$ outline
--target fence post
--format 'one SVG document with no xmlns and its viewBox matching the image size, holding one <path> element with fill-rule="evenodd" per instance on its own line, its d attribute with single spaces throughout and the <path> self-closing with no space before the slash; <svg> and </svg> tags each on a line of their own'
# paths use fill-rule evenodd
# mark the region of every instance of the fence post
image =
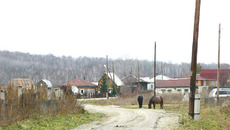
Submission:
<svg viewBox="0 0 230 130">
<path fill-rule="evenodd" d="M 22 86 L 18 86 L 18 97 L 19 99 L 21 95 L 22 97 Z"/>
<path fill-rule="evenodd" d="M 37 93 L 38 89 L 37 86 L 34 86 L 34 93 Z"/>
<path fill-rule="evenodd" d="M 60 97 L 60 90 L 59 89 L 55 89 L 55 95 L 57 99 L 58 101 Z"/>
<path fill-rule="evenodd" d="M 48 87 L 47 96 L 47 100 L 51 100 L 52 96 L 52 89 Z"/>
<path fill-rule="evenodd" d="M 200 94 L 195 94 L 195 98 L 194 111 L 194 121 L 199 121 L 200 113 Z"/>
<path fill-rule="evenodd" d="M 20 103 L 20 99 L 22 98 L 20 98 L 22 95 L 22 86 L 18 86 L 18 103 Z"/>
<path fill-rule="evenodd" d="M 1 100 L 0 100 L 2 103 L 1 113 L 3 120 L 5 117 L 5 91 L 3 90 L 0 91 L 1 93 L 1 98 L 0 96 Z"/>
</svg>

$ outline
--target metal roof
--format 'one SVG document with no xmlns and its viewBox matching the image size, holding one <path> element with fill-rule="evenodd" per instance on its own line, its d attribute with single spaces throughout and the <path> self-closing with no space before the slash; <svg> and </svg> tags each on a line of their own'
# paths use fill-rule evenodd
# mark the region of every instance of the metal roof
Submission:
<svg viewBox="0 0 230 130">
<path fill-rule="evenodd" d="M 116 81 L 115 82 L 115 84 L 118 86 L 124 86 L 124 84 L 121 80 L 115 73 L 113 74 L 111 71 L 110 73 L 109 71 L 108 76 L 109 78 L 113 80 L 113 79 Z M 114 79 L 113 76 L 114 74 L 114 77 L 116 78 Z"/>
<path fill-rule="evenodd" d="M 42 79 L 42 81 L 46 83 L 47 87 L 50 88 L 52 87 L 52 83 L 48 80 L 46 79 Z"/>
<path fill-rule="evenodd" d="M 203 69 L 202 71 L 201 69 L 200 76 L 206 79 L 217 79 L 217 69 Z M 220 76 L 226 76 L 224 75 L 228 76 L 228 74 L 230 71 L 230 69 L 220 69 Z"/>
<path fill-rule="evenodd" d="M 171 78 L 163 75 L 157 75 L 156 78 L 156 80 L 171 80 Z"/>
<path fill-rule="evenodd" d="M 160 88 L 169 87 L 190 87 L 190 79 L 179 79 L 175 80 L 157 80 L 156 85 L 156 86 Z"/>
</svg>

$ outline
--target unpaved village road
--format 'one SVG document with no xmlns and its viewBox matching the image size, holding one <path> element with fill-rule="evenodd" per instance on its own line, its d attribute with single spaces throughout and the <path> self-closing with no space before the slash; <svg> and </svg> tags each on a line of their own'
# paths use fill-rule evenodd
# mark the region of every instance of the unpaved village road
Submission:
<svg viewBox="0 0 230 130">
<path fill-rule="evenodd" d="M 173 113 L 166 112 L 165 110 L 161 110 L 157 109 L 158 110 L 150 109 L 129 109 L 121 108 L 117 106 L 111 106 L 113 105 L 107 106 L 106 106 L 85 105 L 85 110 L 86 110 L 92 113 L 103 113 L 107 115 L 99 121 L 91 122 L 92 123 L 82 125 L 74 129 L 77 130 L 82 130 L 80 129 L 89 130 L 95 129 L 104 130 L 114 130 L 120 129 L 135 130 L 139 130 L 160 129 L 172 129 L 177 127 L 178 125 L 178 121 L 179 117 L 177 114 Z"/>
</svg>

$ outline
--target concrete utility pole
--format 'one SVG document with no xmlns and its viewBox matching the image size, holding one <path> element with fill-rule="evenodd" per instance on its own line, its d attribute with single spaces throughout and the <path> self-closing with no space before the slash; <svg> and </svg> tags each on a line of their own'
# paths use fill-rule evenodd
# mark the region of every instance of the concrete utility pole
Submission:
<svg viewBox="0 0 230 130">
<path fill-rule="evenodd" d="M 107 78 L 106 76 L 107 82 L 106 80 L 107 85 L 106 96 L 107 99 L 109 99 L 109 79 L 108 75 L 109 77 L 108 72 L 109 74 L 108 70 L 109 72 L 108 67 L 108 55 L 106 55 L 106 68 Z"/>
<path fill-rule="evenodd" d="M 220 40 L 221 28 L 221 24 L 219 24 L 219 31 L 218 44 L 218 63 L 217 76 L 217 105 L 219 105 L 219 94 L 220 80 Z"/>
<path fill-rule="evenodd" d="M 197 55 L 198 41 L 199 25 L 200 10 L 200 6 L 201 0 L 196 0 L 195 18 L 194 25 L 193 40 L 192 57 L 191 70 L 192 74 L 190 80 L 190 90 L 189 107 L 189 114 L 194 120 L 194 102 L 195 98 L 196 84 L 196 76 L 197 60 Z"/>
<path fill-rule="evenodd" d="M 154 54 L 154 99 L 156 96 L 156 43 L 155 41 Z M 162 76 L 163 76 L 163 75 L 162 74 Z"/>
</svg>

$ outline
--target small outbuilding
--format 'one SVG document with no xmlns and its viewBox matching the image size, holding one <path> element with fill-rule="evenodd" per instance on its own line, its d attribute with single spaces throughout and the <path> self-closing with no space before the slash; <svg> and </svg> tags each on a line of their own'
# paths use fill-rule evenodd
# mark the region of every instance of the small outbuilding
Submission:
<svg viewBox="0 0 230 130">
<path fill-rule="evenodd" d="M 21 78 L 14 78 L 16 79 L 12 79 L 8 82 L 8 86 L 11 86 L 16 87 L 20 86 L 24 89 L 33 89 L 34 87 L 34 83 L 31 79 Z"/>
<path fill-rule="evenodd" d="M 46 87 L 51 88 L 52 87 L 52 83 L 48 80 L 47 79 L 43 79 L 37 83 L 37 86 L 40 87 Z"/>
</svg>

